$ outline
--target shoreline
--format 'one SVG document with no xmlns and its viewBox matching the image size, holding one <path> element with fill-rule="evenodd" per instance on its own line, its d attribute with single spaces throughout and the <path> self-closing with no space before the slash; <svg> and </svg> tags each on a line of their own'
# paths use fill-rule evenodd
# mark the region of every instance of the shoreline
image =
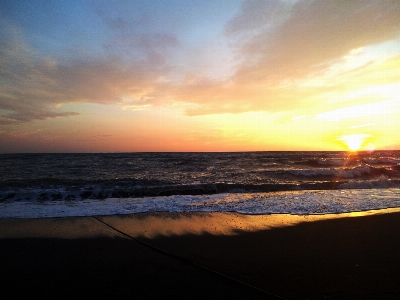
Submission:
<svg viewBox="0 0 400 300">
<path fill-rule="evenodd" d="M 114 215 L 126 215 L 150 212 L 194 212 L 234 212 L 252 215 L 286 214 L 299 215 L 329 215 L 393 208 L 400 208 L 400 188 L 377 189 L 370 189 L 318 190 L 300 190 L 284 192 L 248 193 L 228 193 L 204 195 L 177 195 L 154 197 L 132 198 L 107 198 L 102 200 L 90 199 L 82 201 L 67 201 L 63 200 L 47 201 L 13 201 L 0 203 L 0 218 L 37 218 Z"/>
<path fill-rule="evenodd" d="M 305 222 L 311 222 L 344 218 L 362 217 L 385 214 L 400 213 L 400 207 L 341 213 L 313 214 L 289 214 L 283 213 L 261 214 L 249 214 L 233 212 L 146 212 L 127 214 L 119 214 L 84 216 L 75 216 L 20 218 L 0 218 L 0 240 L 6 238 L 32 238 L 36 237 L 63 238 L 85 238 L 98 235 L 111 235 L 111 231 L 97 222 L 93 217 L 97 217 L 112 223 L 123 230 L 128 230 L 130 235 L 137 237 L 143 237 L 150 238 L 161 235 L 180 235 L 184 233 L 193 234 L 200 234 L 229 235 L 233 234 L 238 230 L 252 232 L 250 231 L 264 230 L 295 225 Z"/>
<path fill-rule="evenodd" d="M 91 217 L 78 217 L 31 219 L 0 219 L 0 279 L 4 284 L 5 299 L 41 297 L 49 299 L 64 294 L 65 298 L 83 298 L 88 297 L 125 299 L 137 295 L 137 299 L 152 299 L 172 297 L 178 299 L 191 298 L 270 299 L 274 297 L 206 272 L 172 257 L 176 256 L 213 270 L 250 285 L 288 299 L 359 299 L 367 297 L 375 297 L 381 299 L 395 299 L 400 298 L 400 220 L 400 209 L 391 209 L 333 215 L 244 215 L 233 213 L 148 213 L 126 215 L 98 216 L 101 220 L 138 240 L 130 239 Z M 172 255 L 169 256 L 142 245 L 141 241 Z"/>
</svg>

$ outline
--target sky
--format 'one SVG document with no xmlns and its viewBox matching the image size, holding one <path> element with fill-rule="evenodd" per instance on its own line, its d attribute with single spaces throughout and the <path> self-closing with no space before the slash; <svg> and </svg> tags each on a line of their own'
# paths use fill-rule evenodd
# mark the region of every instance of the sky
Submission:
<svg viewBox="0 0 400 300">
<path fill-rule="evenodd" d="M 1 0 L 0 5 L 0 153 L 39 152 L 125 152 L 148 151 L 265 151 L 288 150 L 349 150 L 400 149 L 400 1 L 394 0 L 173 0 L 151 0 L 35 1 Z"/>
</svg>

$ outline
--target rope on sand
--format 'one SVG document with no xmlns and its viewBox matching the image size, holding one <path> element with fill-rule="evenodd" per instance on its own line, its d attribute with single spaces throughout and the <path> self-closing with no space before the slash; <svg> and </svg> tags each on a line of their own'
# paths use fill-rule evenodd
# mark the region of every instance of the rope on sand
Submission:
<svg viewBox="0 0 400 300">
<path fill-rule="evenodd" d="M 107 223 L 96 216 L 91 217 L 95 219 L 101 223 L 117 232 L 122 235 L 143 245 L 155 251 L 175 259 L 183 262 L 197 267 L 234 282 L 258 291 L 276 299 L 280 299 L 287 300 L 287 299 L 283 297 L 267 291 L 258 287 L 252 285 L 234 278 L 215 270 L 200 264 L 196 262 L 175 254 L 166 251 L 159 248 L 139 239 L 132 236 L 126 233 Z"/>
</svg>

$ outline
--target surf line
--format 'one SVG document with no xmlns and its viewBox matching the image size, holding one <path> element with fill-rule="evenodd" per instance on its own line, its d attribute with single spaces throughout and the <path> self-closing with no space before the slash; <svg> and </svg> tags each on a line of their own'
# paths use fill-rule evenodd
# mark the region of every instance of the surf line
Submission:
<svg viewBox="0 0 400 300">
<path fill-rule="evenodd" d="M 138 242 L 138 243 L 164 255 L 168 256 L 174 259 L 196 267 L 218 276 L 229 280 L 235 283 L 257 291 L 265 294 L 276 299 L 288 300 L 283 297 L 267 291 L 255 286 L 232 277 L 210 268 L 188 259 L 170 252 L 168 252 L 141 240 L 130 235 L 109 224 L 97 217 L 92 215 L 91 217 L 99 222 L 115 231 L 124 236 L 134 241 Z"/>
</svg>

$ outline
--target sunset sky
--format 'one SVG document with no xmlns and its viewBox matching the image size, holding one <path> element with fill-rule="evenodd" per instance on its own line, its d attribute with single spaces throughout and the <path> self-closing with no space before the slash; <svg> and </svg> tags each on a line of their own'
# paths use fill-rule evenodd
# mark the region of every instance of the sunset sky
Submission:
<svg viewBox="0 0 400 300">
<path fill-rule="evenodd" d="M 400 149 L 400 1 L 396 0 L 271 0 L 261 1 L 218 0 L 54 1 L 33 1 L 1 0 L 0 5 L 0 152 L 110 152 L 151 151 L 231 151 Z"/>
</svg>

